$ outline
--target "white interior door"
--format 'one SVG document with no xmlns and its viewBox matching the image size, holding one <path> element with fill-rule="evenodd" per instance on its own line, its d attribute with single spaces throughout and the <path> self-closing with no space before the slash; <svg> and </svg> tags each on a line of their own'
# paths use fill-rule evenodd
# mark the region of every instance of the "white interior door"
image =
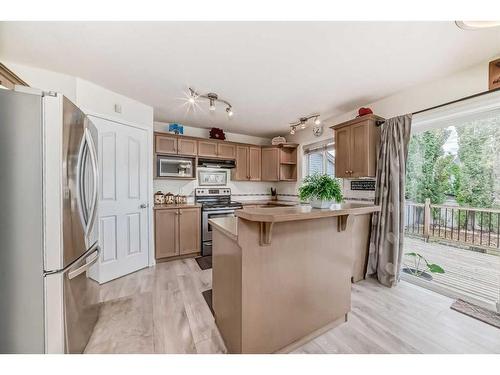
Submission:
<svg viewBox="0 0 500 375">
<path fill-rule="evenodd" d="M 92 121 L 99 131 L 98 153 L 100 169 L 99 232 L 99 240 L 102 251 L 99 265 L 91 276 L 101 284 L 148 266 L 149 251 L 148 232 L 148 159 L 150 155 L 148 148 L 147 131 L 115 122 L 93 117 Z"/>
</svg>

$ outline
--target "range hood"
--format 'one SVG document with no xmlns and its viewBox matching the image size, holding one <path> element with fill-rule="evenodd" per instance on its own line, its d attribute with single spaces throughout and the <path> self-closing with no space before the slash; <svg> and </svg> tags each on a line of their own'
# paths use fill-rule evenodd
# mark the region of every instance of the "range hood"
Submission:
<svg viewBox="0 0 500 375">
<path fill-rule="evenodd" d="M 236 167 L 236 163 L 235 160 L 215 159 L 198 158 L 198 167 L 215 168 L 227 169 L 231 169 Z"/>
</svg>

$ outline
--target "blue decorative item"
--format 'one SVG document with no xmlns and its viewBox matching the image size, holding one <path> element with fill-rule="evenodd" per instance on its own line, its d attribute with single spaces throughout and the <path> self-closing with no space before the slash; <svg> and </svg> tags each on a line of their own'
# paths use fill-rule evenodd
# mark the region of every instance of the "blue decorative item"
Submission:
<svg viewBox="0 0 500 375">
<path fill-rule="evenodd" d="M 183 125 L 176 123 L 171 123 L 170 122 L 168 131 L 175 134 L 183 134 Z"/>
</svg>

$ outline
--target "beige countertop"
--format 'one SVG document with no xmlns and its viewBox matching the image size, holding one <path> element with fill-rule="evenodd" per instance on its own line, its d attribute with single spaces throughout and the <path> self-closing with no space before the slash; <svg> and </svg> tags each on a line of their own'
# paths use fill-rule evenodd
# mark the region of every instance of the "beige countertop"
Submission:
<svg viewBox="0 0 500 375">
<path fill-rule="evenodd" d="M 219 230 L 226 235 L 232 239 L 236 241 L 238 233 L 237 229 L 238 223 L 238 217 L 219 217 L 221 218 L 208 219 L 211 226 Z"/>
<path fill-rule="evenodd" d="M 188 203 L 186 204 L 155 204 L 154 206 L 154 210 L 171 209 L 193 208 L 201 208 L 201 204 L 193 203 Z"/>
<path fill-rule="evenodd" d="M 335 205 L 328 209 L 313 209 L 308 205 L 285 207 L 257 208 L 250 208 L 243 210 L 236 211 L 236 217 L 225 217 L 210 219 L 209 222 L 212 226 L 219 230 L 235 241 L 238 235 L 238 217 L 251 221 L 266 222 L 280 222 L 312 219 L 337 216 L 350 215 L 362 215 L 380 211 L 380 206 L 357 203 L 346 203 Z"/>
<path fill-rule="evenodd" d="M 290 207 L 248 208 L 244 210 L 235 211 L 235 215 L 240 218 L 251 221 L 264 222 L 280 222 L 313 219 L 327 217 L 350 215 L 362 215 L 380 211 L 380 206 L 376 206 L 372 204 L 352 203 L 343 203 L 341 204 L 334 204 L 330 209 L 318 209 L 312 208 L 308 205 L 299 205 Z"/>
</svg>

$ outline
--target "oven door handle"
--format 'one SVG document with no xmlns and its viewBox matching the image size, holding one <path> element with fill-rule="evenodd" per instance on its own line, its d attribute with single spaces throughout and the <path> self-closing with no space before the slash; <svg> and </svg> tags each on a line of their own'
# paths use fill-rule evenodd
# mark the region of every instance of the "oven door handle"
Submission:
<svg viewBox="0 0 500 375">
<path fill-rule="evenodd" d="M 228 214 L 235 213 L 235 210 L 233 209 L 231 210 L 204 210 L 203 213 L 208 216 L 208 215 L 212 213 L 215 214 Z"/>
</svg>

